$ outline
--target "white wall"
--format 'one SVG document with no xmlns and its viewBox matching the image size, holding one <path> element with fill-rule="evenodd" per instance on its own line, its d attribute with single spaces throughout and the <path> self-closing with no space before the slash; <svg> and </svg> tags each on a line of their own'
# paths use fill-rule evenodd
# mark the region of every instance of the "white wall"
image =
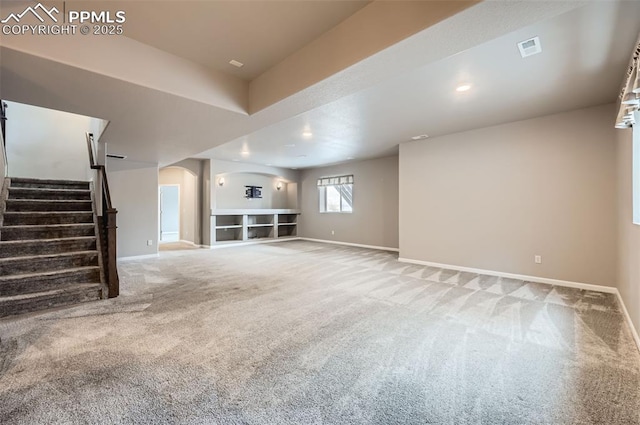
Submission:
<svg viewBox="0 0 640 425">
<path fill-rule="evenodd" d="M 88 152 L 85 133 L 104 127 L 104 120 L 12 102 L 7 102 L 9 106 L 7 113 L 7 146 L 8 172 L 11 177 L 25 177 L 46 179 L 89 180 L 93 178 L 93 174 L 90 170 Z"/>
<path fill-rule="evenodd" d="M 604 105 L 400 145 L 400 256 L 405 258 L 482 269 L 610 286 L 616 283 L 617 238 L 616 233 L 616 153 L 613 124 L 615 117 L 614 105 Z M 534 264 L 534 255 L 542 255 L 542 264 Z"/>
<path fill-rule="evenodd" d="M 278 205 L 287 204 L 286 208 L 298 208 L 300 195 L 299 191 L 295 197 L 287 194 L 286 186 L 280 191 L 275 191 L 275 184 L 279 181 L 286 183 L 297 183 L 299 178 L 299 172 L 294 170 L 248 163 L 213 160 L 209 161 L 210 186 L 211 190 L 210 209 L 235 208 L 281 208 L 277 206 L 268 206 L 264 198 L 270 186 L 275 193 L 267 194 L 270 198 L 273 194 L 272 205 Z M 263 186 L 263 201 L 257 200 L 251 201 L 244 199 L 244 184 L 251 185 Z M 217 185 L 219 177 L 224 177 L 226 183 L 222 186 Z M 246 178 L 237 176 L 248 175 L 253 175 Z M 294 197 L 297 205 L 292 205 Z M 285 200 L 280 200 L 280 196 L 284 196 Z"/>
<path fill-rule="evenodd" d="M 117 160 L 109 159 L 107 163 L 108 177 L 113 206 L 118 210 L 117 220 L 118 258 L 154 254 L 158 254 L 157 241 L 159 229 L 158 214 L 158 169 L 157 165 L 124 160 Z M 147 246 L 147 240 L 151 240 L 153 245 Z"/>
<path fill-rule="evenodd" d="M 304 237 L 392 248 L 398 248 L 398 156 L 353 162 L 332 166 L 304 170 L 301 174 L 302 196 L 302 214 L 299 221 L 299 235 Z M 354 174 L 353 199 L 353 210 L 352 214 L 332 213 L 320 213 L 317 183 L 319 177 Z"/>
<path fill-rule="evenodd" d="M 632 137 L 636 138 L 636 143 L 640 144 L 640 129 L 633 130 L 616 130 L 617 142 L 618 187 L 618 236 L 619 240 L 618 277 L 618 289 L 636 329 L 640 332 L 640 225 L 633 224 L 632 219 Z"/>
<path fill-rule="evenodd" d="M 225 173 L 216 175 L 213 181 L 215 186 L 215 204 L 217 209 L 244 209 L 297 208 L 297 204 L 288 204 L 291 200 L 288 194 L 287 182 L 282 178 L 275 176 L 270 176 L 252 173 Z M 245 195 L 246 186 L 258 186 L 262 187 L 261 194 L 262 198 L 247 199 Z M 224 178 L 224 185 L 220 186 L 219 183 L 220 178 Z M 277 185 L 280 181 L 282 185 L 281 190 L 277 190 Z"/>
</svg>

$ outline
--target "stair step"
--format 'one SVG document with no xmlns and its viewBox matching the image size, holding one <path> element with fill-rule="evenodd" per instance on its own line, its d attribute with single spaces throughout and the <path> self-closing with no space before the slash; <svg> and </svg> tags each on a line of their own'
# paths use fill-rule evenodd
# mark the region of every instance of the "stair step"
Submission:
<svg viewBox="0 0 640 425">
<path fill-rule="evenodd" d="M 11 296 L 60 289 L 71 284 L 80 283 L 100 283 L 100 274 L 98 266 L 88 266 L 62 270 L 25 274 L 4 276 L 0 276 L 0 296 Z"/>
<path fill-rule="evenodd" d="M 36 179 L 28 178 L 10 178 L 11 182 L 11 187 L 34 188 L 63 189 L 90 189 L 89 182 L 83 181 L 57 180 Z"/>
<path fill-rule="evenodd" d="M 84 190 L 80 189 L 60 189 L 38 188 L 17 187 L 17 188 L 10 186 L 8 193 L 8 199 L 26 199 L 49 200 L 91 200 L 91 191 L 87 189 Z"/>
<path fill-rule="evenodd" d="M 4 297 L 0 297 L 0 317 L 4 317 L 19 314 L 42 310 L 54 307 L 64 306 L 89 301 L 98 300 L 102 298 L 102 288 L 100 284 L 90 283 L 85 283 L 81 284 L 76 284 L 68 287 L 34 293 Z"/>
<path fill-rule="evenodd" d="M 95 236 L 95 228 L 92 222 L 87 224 L 68 224 L 54 225 L 32 226 L 6 226 L 0 227 L 0 240 L 5 241 L 29 239 L 42 239 L 63 238 L 89 236 Z"/>
<path fill-rule="evenodd" d="M 89 266 L 98 266 L 98 251 L 81 251 L 79 252 L 73 252 L 57 254 L 4 258 L 0 260 L 0 275 L 20 274 L 35 273 L 44 270 L 50 271 Z"/>
<path fill-rule="evenodd" d="M 6 211 L 9 212 L 29 211 L 33 212 L 38 211 L 93 211 L 91 200 L 42 200 L 20 199 L 6 199 Z"/>
<path fill-rule="evenodd" d="M 66 211 L 62 212 L 5 212 L 3 224 L 5 226 L 22 225 L 41 225 L 64 224 L 91 223 L 93 222 L 93 213 L 84 211 Z"/>
<path fill-rule="evenodd" d="M 67 238 L 45 239 L 22 240 L 10 241 L 0 241 L 0 258 L 56 254 L 66 252 L 96 250 L 96 236 L 89 236 L 87 237 Z"/>
</svg>

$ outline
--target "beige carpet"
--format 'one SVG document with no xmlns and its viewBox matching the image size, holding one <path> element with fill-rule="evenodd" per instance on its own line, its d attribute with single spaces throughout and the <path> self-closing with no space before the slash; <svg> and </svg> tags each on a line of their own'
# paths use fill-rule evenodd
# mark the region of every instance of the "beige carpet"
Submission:
<svg viewBox="0 0 640 425">
<path fill-rule="evenodd" d="M 184 242 L 178 241 L 180 242 L 165 242 L 159 244 L 159 251 L 168 251 L 189 250 L 200 249 L 199 246 Z"/>
<path fill-rule="evenodd" d="M 297 241 L 222 249 L 163 252 L 159 258 L 121 263 L 122 293 L 121 298 L 0 323 L 0 424 L 635 424 L 640 423 L 640 357 L 615 300 L 611 295 L 398 263 L 393 253 Z"/>
</svg>

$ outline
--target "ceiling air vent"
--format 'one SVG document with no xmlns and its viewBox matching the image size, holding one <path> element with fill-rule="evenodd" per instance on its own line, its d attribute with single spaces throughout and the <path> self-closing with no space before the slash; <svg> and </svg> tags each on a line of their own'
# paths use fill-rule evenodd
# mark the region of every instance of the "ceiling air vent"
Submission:
<svg viewBox="0 0 640 425">
<path fill-rule="evenodd" d="M 539 37 L 534 37 L 527 40 L 518 43 L 518 47 L 522 58 L 528 57 L 536 54 L 541 53 L 542 50 L 540 42 Z"/>
</svg>

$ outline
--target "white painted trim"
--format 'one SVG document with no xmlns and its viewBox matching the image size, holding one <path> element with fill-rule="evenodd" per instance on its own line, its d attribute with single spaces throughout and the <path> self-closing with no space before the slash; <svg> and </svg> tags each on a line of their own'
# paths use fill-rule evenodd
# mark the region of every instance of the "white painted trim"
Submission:
<svg viewBox="0 0 640 425">
<path fill-rule="evenodd" d="M 637 329 L 635 327 L 630 316 L 625 304 L 619 291 L 616 288 L 616 293 L 618 300 L 628 324 L 633 338 L 639 351 L 640 351 L 640 336 Z"/>
<path fill-rule="evenodd" d="M 158 188 L 159 216 L 159 236 L 157 241 L 167 243 L 176 242 L 180 241 L 181 236 L 181 185 L 177 183 L 173 183 L 169 184 L 159 184 Z M 162 190 L 163 187 L 177 187 L 178 191 L 178 197 L 177 218 L 178 232 L 162 232 Z M 169 235 L 177 234 L 177 241 L 170 241 L 162 240 L 163 233 Z"/>
<path fill-rule="evenodd" d="M 299 237 L 282 237 L 280 238 L 267 238 L 256 240 L 241 241 L 230 243 L 228 242 L 218 243 L 211 245 L 203 245 L 202 247 L 206 249 L 211 249 L 211 250 L 224 248 L 244 246 L 249 245 L 264 244 L 269 243 L 282 242 L 303 239 Z"/>
<path fill-rule="evenodd" d="M 159 253 L 155 253 L 157 254 L 151 254 L 135 256 L 121 257 L 117 258 L 117 261 L 122 261 L 139 260 L 144 259 L 155 258 L 159 257 Z"/>
<path fill-rule="evenodd" d="M 617 288 L 613 287 L 577 282 L 554 279 L 534 276 L 524 275 L 481 269 L 458 266 L 404 258 L 398 258 L 398 262 L 408 263 L 454 270 L 473 273 L 483 274 L 501 277 L 517 279 L 541 283 L 559 286 L 575 288 L 614 294 L 617 293 Z"/>
<path fill-rule="evenodd" d="M 336 241 L 328 240 L 315 239 L 311 238 L 301 237 L 297 239 L 315 242 L 332 244 L 350 246 L 362 248 L 381 250 L 386 251 L 399 252 L 399 249 L 397 248 L 386 247 L 369 245 L 353 243 Z"/>
</svg>

